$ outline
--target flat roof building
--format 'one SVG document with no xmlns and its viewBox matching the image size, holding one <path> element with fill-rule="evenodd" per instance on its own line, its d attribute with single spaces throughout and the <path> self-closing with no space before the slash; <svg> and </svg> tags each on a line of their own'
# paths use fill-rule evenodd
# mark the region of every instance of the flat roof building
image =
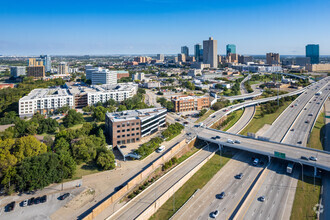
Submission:
<svg viewBox="0 0 330 220">
<path fill-rule="evenodd" d="M 17 77 L 26 75 L 26 67 L 24 66 L 12 66 L 11 69 L 11 76 L 15 77 L 15 78 Z"/>
<path fill-rule="evenodd" d="M 212 68 L 216 68 L 218 67 L 217 52 L 217 40 L 213 40 L 212 36 L 211 38 L 210 36 L 209 40 L 204 40 L 203 43 L 203 63 L 208 64 L 210 64 L 211 69 Z"/>
<path fill-rule="evenodd" d="M 210 107 L 210 102 L 209 97 L 205 96 L 175 96 L 171 98 L 171 100 L 174 105 L 174 111 L 177 112 L 192 111 L 199 110 Z"/>
<path fill-rule="evenodd" d="M 44 78 L 45 76 L 45 67 L 43 66 L 29 66 L 27 67 L 26 68 L 26 75 L 29 77 L 40 78 Z"/>
<path fill-rule="evenodd" d="M 165 122 L 167 113 L 167 108 L 149 108 L 147 109 L 133 110 L 111 113 L 106 113 L 105 126 L 106 124 L 106 136 L 113 147 L 118 145 L 125 144 L 134 143 L 140 141 L 144 137 L 152 134 L 158 131 L 160 127 L 165 126 Z"/>
</svg>

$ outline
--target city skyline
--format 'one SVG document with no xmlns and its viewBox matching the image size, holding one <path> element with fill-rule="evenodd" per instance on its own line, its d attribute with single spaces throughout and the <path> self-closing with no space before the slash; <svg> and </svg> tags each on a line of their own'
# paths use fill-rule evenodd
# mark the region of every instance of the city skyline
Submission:
<svg viewBox="0 0 330 220">
<path fill-rule="evenodd" d="M 226 54 L 225 48 L 226 44 L 236 44 L 238 54 L 245 54 L 258 55 L 273 52 L 285 55 L 304 55 L 306 44 L 320 44 L 320 55 L 330 55 L 330 45 L 328 41 L 330 34 L 326 21 L 330 20 L 330 16 L 327 12 L 330 3 L 324 0 L 318 0 L 311 4 L 305 0 L 300 1 L 296 0 L 287 1 L 267 2 L 257 0 L 251 1 L 241 0 L 234 3 L 222 1 L 210 1 L 206 4 L 198 1 L 151 0 L 135 1 L 128 0 L 124 8 L 120 2 L 98 1 L 91 5 L 86 1 L 76 4 L 69 2 L 59 1 L 55 4 L 38 1 L 34 3 L 19 1 L 14 3 L 10 2 L 4 2 L 0 10 L 0 23 L 4 31 L 0 37 L 0 55 L 24 55 L 47 54 L 55 55 L 146 54 L 177 54 L 182 45 L 187 45 L 192 52 L 195 43 L 201 43 L 211 35 L 218 43 L 218 54 Z M 307 9 L 319 13 L 306 13 Z"/>
</svg>

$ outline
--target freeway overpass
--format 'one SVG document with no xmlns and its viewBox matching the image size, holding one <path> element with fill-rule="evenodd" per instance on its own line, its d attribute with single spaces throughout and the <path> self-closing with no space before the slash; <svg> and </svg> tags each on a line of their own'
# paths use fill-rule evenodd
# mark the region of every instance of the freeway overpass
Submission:
<svg viewBox="0 0 330 220">
<path fill-rule="evenodd" d="M 292 77 L 299 79 L 303 79 L 304 80 L 308 78 L 307 76 L 301 76 L 293 74 L 288 73 L 284 73 L 283 73 L 280 72 L 275 74 L 279 74 L 284 75 Z"/>
<path fill-rule="evenodd" d="M 225 146 L 235 148 L 241 150 L 255 153 L 263 155 L 270 157 L 275 157 L 301 164 L 310 166 L 324 170 L 330 171 L 330 152 L 318 150 L 310 148 L 301 147 L 293 145 L 285 144 L 277 142 L 261 140 L 249 137 L 229 133 L 218 130 L 207 128 L 201 128 L 198 133 L 197 137 L 202 140 L 214 143 L 220 146 Z M 317 157 L 318 161 L 305 160 L 301 159 L 301 156 L 304 156 L 308 158 L 311 156 Z M 240 144 L 234 143 L 227 143 L 228 139 L 233 140 L 237 140 L 241 142 Z M 220 135 L 220 139 L 215 139 L 213 138 Z M 275 152 L 281 153 L 276 157 Z"/>
</svg>

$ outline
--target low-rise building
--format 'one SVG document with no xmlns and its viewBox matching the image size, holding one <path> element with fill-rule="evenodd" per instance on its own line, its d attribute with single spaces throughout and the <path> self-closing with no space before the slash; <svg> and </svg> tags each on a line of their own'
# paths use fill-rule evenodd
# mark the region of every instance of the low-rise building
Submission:
<svg viewBox="0 0 330 220">
<path fill-rule="evenodd" d="M 26 70 L 27 74 L 25 74 L 29 77 L 40 78 L 44 78 L 45 76 L 45 67 L 43 66 L 28 66 L 27 68 L 26 66 Z"/>
<path fill-rule="evenodd" d="M 144 137 L 152 134 L 158 131 L 160 127 L 165 126 L 165 122 L 167 113 L 167 108 L 150 108 L 148 109 L 132 110 L 120 112 L 110 113 L 106 113 L 105 126 L 106 124 L 106 136 L 113 147 L 118 145 L 125 144 L 134 143 L 140 141 Z"/>
<path fill-rule="evenodd" d="M 210 101 L 208 96 L 175 96 L 171 98 L 171 100 L 174 105 L 174 111 L 177 112 L 192 111 L 197 110 L 201 110 L 201 109 L 210 107 Z"/>
<path fill-rule="evenodd" d="M 311 72 L 326 72 L 330 71 L 330 65 L 329 63 L 327 64 L 307 64 L 306 66 L 306 70 L 310 71 Z"/>
<path fill-rule="evenodd" d="M 11 74 L 11 76 L 16 78 L 17 77 L 26 75 L 26 67 L 24 66 L 13 66 L 10 68 Z"/>
<path fill-rule="evenodd" d="M 202 75 L 202 70 L 200 69 L 190 69 L 188 72 L 188 76 L 196 77 L 198 75 Z"/>
<path fill-rule="evenodd" d="M 117 79 L 126 78 L 130 76 L 128 71 L 121 70 L 123 71 L 117 71 Z"/>
</svg>

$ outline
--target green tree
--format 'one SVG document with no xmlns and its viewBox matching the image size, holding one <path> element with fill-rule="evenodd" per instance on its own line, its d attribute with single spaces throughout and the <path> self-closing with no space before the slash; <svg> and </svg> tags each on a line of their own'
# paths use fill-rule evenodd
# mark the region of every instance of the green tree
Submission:
<svg viewBox="0 0 330 220">
<path fill-rule="evenodd" d="M 80 123 L 84 122 L 84 119 L 82 114 L 75 111 L 76 110 L 71 109 L 67 112 L 69 113 L 63 118 L 63 123 L 65 127 L 71 127 L 77 124 L 82 124 Z"/>
</svg>

